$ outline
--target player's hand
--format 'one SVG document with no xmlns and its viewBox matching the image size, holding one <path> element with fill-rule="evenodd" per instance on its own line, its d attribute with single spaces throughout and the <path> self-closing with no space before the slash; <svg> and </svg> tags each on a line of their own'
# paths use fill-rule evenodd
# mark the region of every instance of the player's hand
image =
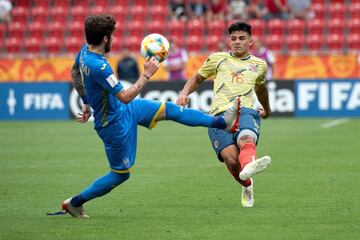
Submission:
<svg viewBox="0 0 360 240">
<path fill-rule="evenodd" d="M 270 113 L 269 113 L 262 108 L 264 107 L 259 107 L 258 106 L 257 111 L 262 119 L 265 119 L 269 117 L 270 115 Z"/>
<path fill-rule="evenodd" d="M 150 78 L 150 77 L 154 75 L 159 68 L 160 64 L 160 62 L 154 57 L 148 57 L 145 59 L 144 68 L 144 74 Z"/>
<path fill-rule="evenodd" d="M 80 123 L 84 123 L 87 122 L 91 115 L 90 108 L 90 106 L 86 104 L 85 103 L 82 107 L 82 113 L 78 113 L 78 116 L 76 116 L 76 121 Z"/>
<path fill-rule="evenodd" d="M 176 104 L 182 106 L 186 106 L 189 102 L 189 100 L 188 96 L 184 95 L 179 95 L 178 99 L 176 100 Z"/>
</svg>

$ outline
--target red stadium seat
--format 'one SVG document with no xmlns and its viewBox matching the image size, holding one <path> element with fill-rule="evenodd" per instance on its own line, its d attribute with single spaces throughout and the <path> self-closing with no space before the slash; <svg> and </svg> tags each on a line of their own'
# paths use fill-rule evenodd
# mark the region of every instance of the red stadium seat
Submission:
<svg viewBox="0 0 360 240">
<path fill-rule="evenodd" d="M 360 49 L 360 34 L 350 34 L 349 36 L 348 34 L 347 41 L 347 45 L 349 49 L 359 51 Z"/>
<path fill-rule="evenodd" d="M 74 37 L 70 37 L 66 39 L 65 44 L 66 51 L 69 53 L 78 53 L 76 52 L 80 51 L 81 47 L 84 43 L 82 39 Z"/>
<path fill-rule="evenodd" d="M 328 30 L 329 34 L 343 34 L 344 32 L 344 26 L 345 28 L 344 20 L 342 19 L 335 18 L 333 19 L 328 20 L 326 25 L 327 25 Z"/>
<path fill-rule="evenodd" d="M 360 14 L 360 0 L 359 1 L 358 3 L 352 3 L 350 7 L 349 6 L 349 11 L 352 18 L 359 18 Z"/>
<path fill-rule="evenodd" d="M 125 8 L 128 6 L 127 0 L 113 0 L 113 7 L 121 6 Z"/>
<path fill-rule="evenodd" d="M 335 18 L 344 19 L 345 14 L 346 10 L 346 8 L 344 3 L 333 3 L 329 6 L 330 18 Z"/>
<path fill-rule="evenodd" d="M 283 44 L 283 37 L 281 35 L 273 34 L 275 35 L 270 35 L 265 38 L 265 41 L 268 48 L 275 51 L 279 51 L 282 50 Z"/>
<path fill-rule="evenodd" d="M 49 11 L 42 6 L 37 6 L 39 7 L 35 7 L 31 8 L 30 12 L 31 14 L 31 21 L 34 22 L 41 22 L 46 23 L 48 19 Z"/>
<path fill-rule="evenodd" d="M 116 19 L 116 21 L 122 24 L 124 24 L 125 21 L 127 16 L 127 9 L 125 7 L 121 6 L 114 6 L 109 9 L 109 13 L 113 15 Z M 117 25 L 116 27 L 118 27 Z"/>
<path fill-rule="evenodd" d="M 17 53 L 21 51 L 22 45 L 22 41 L 21 41 L 17 38 L 10 37 L 12 38 L 6 38 L 5 41 L 5 47 L 7 52 L 10 53 Z"/>
<path fill-rule="evenodd" d="M 226 29 L 225 23 L 223 21 L 217 20 L 213 20 L 215 21 L 208 21 L 207 23 L 208 35 L 210 36 L 223 37 Z"/>
<path fill-rule="evenodd" d="M 166 26 L 163 21 L 154 20 L 156 21 L 151 21 L 147 22 L 147 32 L 150 33 L 159 33 L 163 35 L 166 35 Z"/>
<path fill-rule="evenodd" d="M 89 14 L 94 15 L 102 14 L 106 12 L 106 8 L 105 8 L 102 6 L 95 6 L 97 5 L 93 6 L 89 9 Z"/>
<path fill-rule="evenodd" d="M 35 6 L 40 6 L 44 8 L 44 9 L 48 9 L 49 7 L 49 2 L 51 1 L 45 0 L 33 0 L 34 7 Z"/>
<path fill-rule="evenodd" d="M 305 25 L 304 21 L 299 19 L 292 19 L 287 22 L 287 30 L 288 34 L 293 35 L 302 35 L 304 31 Z"/>
<path fill-rule="evenodd" d="M 325 4 L 325 1 L 327 0 L 312 0 L 312 4 L 318 4 L 316 3 Z"/>
<path fill-rule="evenodd" d="M 109 9 L 110 5 L 109 2 L 110 4 L 110 0 L 90 0 L 90 6 L 99 6 L 103 8 L 104 9 Z"/>
<path fill-rule="evenodd" d="M 179 38 L 182 38 L 185 30 L 185 26 L 184 22 L 176 20 L 172 20 L 167 22 L 168 25 L 167 28 L 169 31 L 169 35 L 171 36 L 175 36 Z"/>
<path fill-rule="evenodd" d="M 150 12 L 151 16 L 151 20 L 156 20 L 164 22 L 168 14 L 168 10 L 166 6 L 160 5 L 154 5 L 156 6 L 152 7 Z"/>
<path fill-rule="evenodd" d="M 129 49 L 129 51 L 136 53 L 138 53 L 140 50 L 140 46 L 142 39 L 143 38 L 135 36 L 131 36 L 124 39 L 122 39 L 123 45 Z"/>
<path fill-rule="evenodd" d="M 271 35 L 276 35 L 283 36 L 283 35 L 285 31 L 285 21 L 278 19 L 270 19 L 268 23 L 268 29 Z"/>
<path fill-rule="evenodd" d="M 51 21 L 59 22 L 63 24 L 65 24 L 67 20 L 67 12 L 63 6 L 56 6 L 50 9 L 50 11 Z"/>
<path fill-rule="evenodd" d="M 5 38 L 5 43 L 6 51 L 9 53 L 17 53 L 21 51 L 22 45 L 22 40 L 21 40 L 17 38 L 11 37 L 6 39 Z"/>
<path fill-rule="evenodd" d="M 16 6 L 20 6 L 28 8 L 30 4 L 30 1 L 28 0 L 16 0 Z M 14 2 L 13 0 L 12 2 Z"/>
<path fill-rule="evenodd" d="M 169 0 L 153 0 L 153 4 L 155 5 L 159 5 L 168 6 L 169 4 Z"/>
<path fill-rule="evenodd" d="M 62 41 L 55 37 L 50 37 L 52 38 L 47 38 L 45 41 L 45 47 L 48 53 L 59 53 L 61 49 L 62 45 Z"/>
<path fill-rule="evenodd" d="M 73 1 L 71 0 L 70 2 L 73 7 L 74 7 L 80 6 L 86 9 L 88 8 L 89 4 L 89 0 L 77 0 Z"/>
<path fill-rule="evenodd" d="M 252 35 L 257 36 L 261 38 L 265 35 L 264 34 L 266 26 L 264 21 L 262 20 L 257 19 L 253 19 L 249 21 L 249 23 L 252 27 Z"/>
<path fill-rule="evenodd" d="M 308 35 L 306 39 L 306 42 L 308 50 L 317 51 L 321 49 L 323 44 L 323 40 L 322 35 L 314 34 L 310 35 Z"/>
<path fill-rule="evenodd" d="M 116 24 L 116 29 L 113 35 L 118 38 L 122 38 L 124 36 L 125 32 L 125 26 L 123 22 L 122 23 L 117 21 Z"/>
<path fill-rule="evenodd" d="M 146 14 L 147 13 L 144 7 L 145 6 L 140 5 L 136 5 L 136 6 L 130 8 L 129 10 L 132 21 L 140 21 L 144 23 L 145 22 Z"/>
<path fill-rule="evenodd" d="M 79 39 L 84 38 L 84 30 L 83 23 L 81 22 L 71 22 L 70 24 L 69 22 L 68 29 L 69 33 L 71 37 L 79 38 L 81 38 Z"/>
<path fill-rule="evenodd" d="M 187 27 L 188 31 L 188 35 L 202 37 L 204 33 L 205 26 L 204 21 L 203 21 L 196 19 L 192 19 L 194 20 L 189 20 L 188 23 Z"/>
<path fill-rule="evenodd" d="M 41 49 L 42 41 L 40 39 L 33 37 L 29 37 L 31 38 L 26 38 L 24 44 L 25 49 L 27 53 L 39 53 Z"/>
<path fill-rule="evenodd" d="M 224 40 L 220 37 L 216 35 L 212 35 L 208 37 L 205 40 L 207 51 L 211 52 L 215 52 L 219 51 L 219 42 Z"/>
<path fill-rule="evenodd" d="M 17 22 L 13 22 L 8 26 L 8 30 L 10 37 L 14 37 L 19 39 L 23 39 L 25 30 L 25 26 L 22 24 Z"/>
<path fill-rule="evenodd" d="M 298 51 L 302 50 L 304 39 L 303 35 L 288 35 L 285 40 L 289 51 Z"/>
<path fill-rule="evenodd" d="M 185 41 L 186 45 L 186 50 L 190 52 L 197 52 L 201 51 L 203 43 L 202 36 L 191 35 L 193 36 L 189 36 Z"/>
<path fill-rule="evenodd" d="M 12 21 L 14 22 L 18 22 L 22 24 L 26 24 L 27 23 L 27 19 L 29 15 L 29 9 L 21 6 L 15 6 L 12 11 L 12 15 L 13 17 Z"/>
<path fill-rule="evenodd" d="M 48 37 L 54 37 L 58 39 L 62 40 L 63 36 L 64 29 L 62 24 L 58 22 L 49 22 L 46 26 L 46 30 L 48 33 Z"/>
<path fill-rule="evenodd" d="M 122 48 L 124 48 L 124 45 L 122 41 L 120 40 L 124 39 L 122 37 L 118 37 L 114 35 L 112 41 L 111 52 L 117 52 L 121 51 Z"/>
<path fill-rule="evenodd" d="M 145 8 L 146 7 L 148 3 L 147 0 L 132 0 L 133 7 L 134 6 L 141 6 Z"/>
<path fill-rule="evenodd" d="M 360 34 L 360 18 L 353 18 L 349 19 L 346 25 L 347 25 L 348 30 L 350 34 Z"/>
<path fill-rule="evenodd" d="M 70 1 L 72 0 L 52 0 L 53 2 L 53 6 L 56 7 L 62 7 L 66 9 L 68 9 L 69 5 L 70 7 Z"/>
<path fill-rule="evenodd" d="M 28 25 L 28 33 L 30 37 L 34 37 L 39 39 L 43 39 L 44 38 L 44 34 L 45 30 L 44 25 L 42 22 L 34 22 Z"/>
<path fill-rule="evenodd" d="M 86 8 L 82 6 L 75 6 L 70 9 L 71 19 L 71 21 L 77 21 L 84 22 L 85 19 L 88 14 L 88 8 Z"/>
<path fill-rule="evenodd" d="M 322 19 L 312 19 L 311 21 L 307 21 L 307 28 L 308 34 L 314 35 L 313 34 L 319 35 L 323 35 L 324 23 Z"/>
<path fill-rule="evenodd" d="M 332 34 L 326 38 L 327 42 L 328 48 L 332 50 L 342 50 L 342 49 L 344 45 L 344 39 L 343 35 L 337 34 Z"/>
<path fill-rule="evenodd" d="M 131 36 L 135 36 L 141 38 L 144 36 L 145 31 L 144 26 L 144 22 L 138 21 L 131 21 L 127 23 L 127 27 L 129 35 Z"/>
<path fill-rule="evenodd" d="M 316 3 L 318 4 L 313 4 L 312 6 L 312 10 L 313 10 L 315 14 L 315 18 L 320 19 L 324 19 L 326 11 L 325 6 L 326 5 L 322 4 Z"/>
</svg>

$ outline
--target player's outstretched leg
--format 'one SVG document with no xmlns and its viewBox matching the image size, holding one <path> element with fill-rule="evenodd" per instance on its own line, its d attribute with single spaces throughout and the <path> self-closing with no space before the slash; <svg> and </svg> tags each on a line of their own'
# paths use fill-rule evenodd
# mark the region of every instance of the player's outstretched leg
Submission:
<svg viewBox="0 0 360 240">
<path fill-rule="evenodd" d="M 114 188 L 124 182 L 130 177 L 130 173 L 126 173 L 118 174 L 120 173 L 109 172 L 109 173 L 101 177 L 96 180 L 86 189 L 78 195 L 73 197 L 66 200 L 62 203 L 62 209 L 68 213 L 72 216 L 81 218 L 88 217 L 85 213 L 83 208 L 83 204 L 88 201 L 95 198 L 102 196 L 110 192 Z"/>
<path fill-rule="evenodd" d="M 233 132 L 236 131 L 238 124 L 238 118 L 240 106 L 238 103 L 238 100 L 236 100 L 231 108 L 226 111 L 223 117 L 212 116 L 210 115 L 194 109 L 181 107 L 173 103 L 169 102 L 165 102 L 166 115 L 166 119 L 170 120 L 189 126 L 202 126 L 206 127 L 222 129 Z"/>
</svg>

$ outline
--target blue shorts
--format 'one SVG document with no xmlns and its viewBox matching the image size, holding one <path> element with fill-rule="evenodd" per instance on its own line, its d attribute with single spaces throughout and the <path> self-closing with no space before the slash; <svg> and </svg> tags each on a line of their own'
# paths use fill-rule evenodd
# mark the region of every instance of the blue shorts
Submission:
<svg viewBox="0 0 360 240">
<path fill-rule="evenodd" d="M 220 129 L 212 128 L 208 128 L 208 134 L 213 148 L 217 155 L 219 160 L 222 162 L 224 161 L 220 154 L 223 149 L 233 144 L 237 145 L 236 141 L 238 136 L 241 131 L 247 129 L 255 132 L 259 140 L 261 122 L 260 121 L 260 117 L 257 111 L 253 109 L 247 108 L 241 108 L 240 111 L 239 126 L 239 130 L 235 133 L 231 133 Z M 220 113 L 215 116 L 221 116 L 225 113 Z"/>
<path fill-rule="evenodd" d="M 105 150 L 112 172 L 123 173 L 130 172 L 135 162 L 137 141 L 137 125 L 140 125 L 152 129 L 156 124 L 155 120 L 165 105 L 165 102 L 142 99 L 136 99 L 126 105 L 128 107 L 119 120 L 115 121 L 106 127 L 96 131 L 104 143 Z"/>
</svg>

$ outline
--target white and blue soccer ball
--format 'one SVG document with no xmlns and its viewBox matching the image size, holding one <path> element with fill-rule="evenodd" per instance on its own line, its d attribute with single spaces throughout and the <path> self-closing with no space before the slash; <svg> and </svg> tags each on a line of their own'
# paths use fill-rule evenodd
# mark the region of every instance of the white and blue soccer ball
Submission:
<svg viewBox="0 0 360 240">
<path fill-rule="evenodd" d="M 168 40 L 162 35 L 157 33 L 152 33 L 143 38 L 143 39 L 141 43 L 141 53 L 144 58 L 153 56 L 160 62 L 164 61 L 167 57 L 169 53 L 169 49 L 170 45 Z"/>
</svg>

